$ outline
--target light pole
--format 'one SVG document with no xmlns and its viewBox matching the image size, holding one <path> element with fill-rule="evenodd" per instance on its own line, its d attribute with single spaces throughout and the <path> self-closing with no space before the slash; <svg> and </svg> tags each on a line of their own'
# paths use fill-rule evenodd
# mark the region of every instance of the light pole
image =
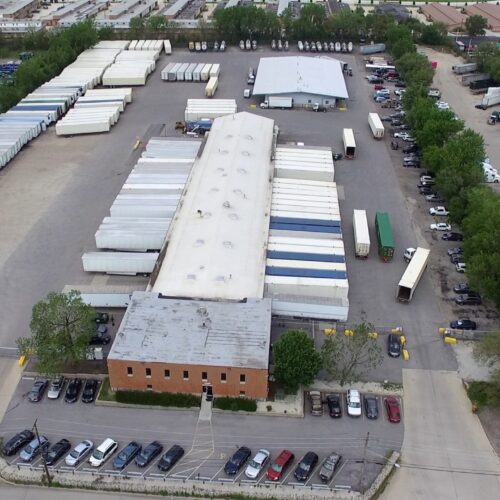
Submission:
<svg viewBox="0 0 500 500">
<path fill-rule="evenodd" d="M 46 450 L 42 449 L 41 453 L 45 472 L 47 478 L 48 486 L 50 487 L 52 482 L 52 478 L 49 473 L 48 467 L 46 461 L 46 456 L 44 452 Z M 38 441 L 39 444 L 40 442 L 40 438 L 37 426 L 37 419 L 36 419 L 33 425 L 33 430 L 35 431 L 35 435 Z"/>
</svg>

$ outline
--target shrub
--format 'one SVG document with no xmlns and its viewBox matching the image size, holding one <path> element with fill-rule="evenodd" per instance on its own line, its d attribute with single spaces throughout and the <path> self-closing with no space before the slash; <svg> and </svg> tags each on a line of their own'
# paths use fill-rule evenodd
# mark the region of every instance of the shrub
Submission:
<svg viewBox="0 0 500 500">
<path fill-rule="evenodd" d="M 214 403 L 215 408 L 221 409 L 221 410 L 240 411 L 255 412 L 257 408 L 257 404 L 255 400 L 245 398 L 231 397 L 222 397 L 220 398 L 215 398 Z"/>
<path fill-rule="evenodd" d="M 475 381 L 470 383 L 468 390 L 468 395 L 471 402 L 477 403 L 478 407 L 489 406 L 498 406 L 497 390 L 495 385 L 491 383 L 483 381 Z"/>
<path fill-rule="evenodd" d="M 161 393 L 149 391 L 128 391 L 118 390 L 116 393 L 116 401 L 120 403 L 152 406 L 173 407 L 181 407 L 185 408 L 196 407 L 200 407 L 201 403 L 201 397 L 196 395 L 179 393 Z"/>
</svg>

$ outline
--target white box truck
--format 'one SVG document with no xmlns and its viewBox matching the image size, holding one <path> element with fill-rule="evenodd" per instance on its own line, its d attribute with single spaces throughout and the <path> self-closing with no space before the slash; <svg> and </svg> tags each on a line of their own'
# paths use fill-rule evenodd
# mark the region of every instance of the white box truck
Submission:
<svg viewBox="0 0 500 500">
<path fill-rule="evenodd" d="M 218 77 L 211 77 L 206 86 L 205 91 L 205 96 L 207 97 L 211 97 L 215 94 L 218 84 Z"/>
<path fill-rule="evenodd" d="M 355 209 L 353 212 L 353 226 L 354 230 L 355 252 L 356 257 L 361 258 L 367 258 L 369 254 L 370 250 L 370 240 L 367 217 L 365 210 L 359 210 Z"/>
<path fill-rule="evenodd" d="M 427 266 L 430 250 L 420 247 L 418 247 L 415 252 L 404 273 L 397 287 L 396 297 L 398 301 L 407 303 L 411 301 L 417 286 Z"/>
<path fill-rule="evenodd" d="M 452 71 L 456 74 L 461 74 L 470 73 L 476 71 L 478 67 L 477 63 L 464 63 L 466 64 L 461 64 L 452 66 Z"/>
<path fill-rule="evenodd" d="M 379 140 L 383 138 L 385 130 L 382 121 L 377 113 L 368 113 L 368 123 L 372 132 L 374 138 Z"/>
<path fill-rule="evenodd" d="M 172 53 L 172 49 L 170 40 L 166 39 L 168 40 L 164 40 L 164 48 L 166 55 L 171 55 Z"/>
<path fill-rule="evenodd" d="M 277 108 L 285 109 L 289 109 L 293 107 L 293 98 L 289 97 L 275 96 L 269 96 L 268 99 L 261 103 L 260 106 L 262 109 Z"/>
<path fill-rule="evenodd" d="M 500 103 L 500 87 L 489 87 L 487 92 L 484 96 L 479 106 L 483 110 L 487 108 Z"/>
<path fill-rule="evenodd" d="M 356 151 L 356 145 L 354 137 L 353 129 L 343 129 L 343 138 L 344 150 L 344 154 L 347 159 L 351 159 L 355 157 Z"/>
</svg>

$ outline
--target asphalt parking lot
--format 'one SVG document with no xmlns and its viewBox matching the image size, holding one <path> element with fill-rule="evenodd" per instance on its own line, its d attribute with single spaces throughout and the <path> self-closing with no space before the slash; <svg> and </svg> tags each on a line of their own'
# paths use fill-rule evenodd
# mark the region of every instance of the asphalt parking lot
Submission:
<svg viewBox="0 0 500 500">
<path fill-rule="evenodd" d="M 52 445 L 63 437 L 69 439 L 73 447 L 83 439 L 90 439 L 96 447 L 108 436 L 119 442 L 119 450 L 133 439 L 145 446 L 153 440 L 159 440 L 164 445 L 164 452 L 175 443 L 184 447 L 185 454 L 175 467 L 165 474 L 156 467 L 159 458 L 142 470 L 133 463 L 121 471 L 114 470 L 110 459 L 100 468 L 91 467 L 86 460 L 74 468 L 66 466 L 63 456 L 51 469 L 60 473 L 70 473 L 75 470 L 91 473 L 137 477 L 165 477 L 176 480 L 194 479 L 204 481 L 268 484 L 268 480 L 263 473 L 255 480 L 247 479 L 242 468 L 236 476 L 228 477 L 223 470 L 224 464 L 239 446 L 248 446 L 254 454 L 261 448 L 269 450 L 273 459 L 284 449 L 290 449 L 295 455 L 294 461 L 278 483 L 319 488 L 358 489 L 363 472 L 362 486 L 368 486 L 382 467 L 388 452 L 401 447 L 404 427 L 404 415 L 400 424 L 389 423 L 383 405 L 383 396 L 378 395 L 379 419 L 368 420 L 364 413 L 358 419 L 347 416 L 345 396 L 342 403 L 343 416 L 338 419 L 330 418 L 325 404 L 323 416 L 311 416 L 308 398 L 306 398 L 305 419 L 213 413 L 211 423 L 198 420 L 198 411 L 175 411 L 114 408 L 82 403 L 66 404 L 63 399 L 49 400 L 45 397 L 38 403 L 31 403 L 25 398 L 33 383 L 32 379 L 23 377 L 0 428 L 4 441 L 25 428 L 31 429 L 36 418 L 39 434 L 47 437 Z M 306 483 L 300 483 L 292 476 L 296 465 L 307 451 L 315 451 L 319 457 L 318 465 Z M 317 475 L 322 461 L 332 452 L 342 455 L 342 461 L 331 481 L 324 485 Z M 40 455 L 30 464 L 22 463 L 17 456 L 7 458 L 10 464 L 22 467 L 43 468 L 43 463 Z M 363 457 L 367 462 L 362 472 Z M 147 422 L 143 425 L 138 427 L 138 422 Z"/>
</svg>

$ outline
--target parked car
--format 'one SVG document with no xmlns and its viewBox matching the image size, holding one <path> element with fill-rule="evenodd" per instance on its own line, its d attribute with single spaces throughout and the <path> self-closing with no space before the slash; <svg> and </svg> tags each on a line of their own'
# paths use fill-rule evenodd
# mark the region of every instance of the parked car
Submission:
<svg viewBox="0 0 500 500">
<path fill-rule="evenodd" d="M 294 472 L 294 475 L 297 480 L 303 482 L 307 481 L 317 464 L 318 460 L 318 455 L 312 451 L 308 451 L 304 456 L 297 466 Z"/>
<path fill-rule="evenodd" d="M 107 333 L 108 328 L 104 325 L 99 325 L 99 326 L 96 330 L 89 343 L 91 345 L 106 345 L 110 343 L 111 339 L 111 335 Z M 103 327 L 105 328 L 100 328 Z"/>
<path fill-rule="evenodd" d="M 432 177 L 428 175 L 422 174 L 420 177 L 420 182 L 423 183 L 428 183 L 429 185 L 434 184 L 435 184 L 435 179 Z"/>
<path fill-rule="evenodd" d="M 117 450 L 118 446 L 117 442 L 110 438 L 106 438 L 94 451 L 91 456 L 89 460 L 89 464 L 94 467 L 99 467 L 104 464 L 104 462 L 110 458 L 113 453 Z"/>
<path fill-rule="evenodd" d="M 448 257 L 449 256 L 458 255 L 462 255 L 464 251 L 462 247 L 454 247 L 447 250 Z"/>
<path fill-rule="evenodd" d="M 445 200 L 438 194 L 432 194 L 426 196 L 426 200 L 429 202 L 442 202 Z"/>
<path fill-rule="evenodd" d="M 324 482 L 329 482 L 332 478 L 335 472 L 341 461 L 341 455 L 336 453 L 331 453 L 323 462 L 319 474 L 320 479 Z"/>
<path fill-rule="evenodd" d="M 430 186 L 418 186 L 420 194 L 423 195 L 427 195 L 425 196 L 436 194 L 432 189 L 432 187 Z"/>
<path fill-rule="evenodd" d="M 93 442 L 89 440 L 85 440 L 80 443 L 66 456 L 65 461 L 66 465 L 71 466 L 77 466 L 85 457 L 85 456 L 89 454 L 93 447 Z"/>
<path fill-rule="evenodd" d="M 87 379 L 85 383 L 82 395 L 81 400 L 84 403 L 92 403 L 95 399 L 97 393 L 98 385 L 98 381 L 95 379 Z"/>
<path fill-rule="evenodd" d="M 447 216 L 449 215 L 449 211 L 443 206 L 437 206 L 429 209 L 429 213 L 430 215 L 439 216 Z"/>
<path fill-rule="evenodd" d="M 466 269 L 466 263 L 462 262 L 458 263 L 457 263 L 455 267 L 457 272 L 461 273 L 465 273 Z"/>
<path fill-rule="evenodd" d="M 471 291 L 468 283 L 460 283 L 456 285 L 455 285 L 453 289 L 455 293 L 462 294 L 466 294 L 471 293 Z"/>
<path fill-rule="evenodd" d="M 283 476 L 285 472 L 290 465 L 294 459 L 294 454 L 290 451 L 285 449 L 281 452 L 268 469 L 266 473 L 267 479 L 271 481 L 279 481 Z"/>
<path fill-rule="evenodd" d="M 393 334 L 392 333 L 388 335 L 388 355 L 392 357 L 399 357 L 401 353 L 401 344 L 399 335 Z"/>
<path fill-rule="evenodd" d="M 449 232 L 451 233 L 446 233 L 441 236 L 442 240 L 449 241 L 463 241 L 463 235 L 459 233 L 455 232 Z"/>
<path fill-rule="evenodd" d="M 380 119 L 381 121 L 386 122 L 391 122 L 392 120 L 392 118 L 391 117 L 386 115 L 387 116 L 381 116 Z"/>
<path fill-rule="evenodd" d="M 462 294 L 458 295 L 455 299 L 456 304 L 461 305 L 481 305 L 482 301 L 481 297 L 479 294 L 475 293 L 469 293 L 467 294 Z"/>
<path fill-rule="evenodd" d="M 43 449 L 43 448 L 49 444 L 47 438 L 44 436 L 35 437 L 29 444 L 28 443 L 25 447 L 21 452 L 19 456 L 20 459 L 25 462 L 30 462 L 34 460 Z"/>
<path fill-rule="evenodd" d="M 372 84 L 383 84 L 384 82 L 384 81 L 381 77 L 374 75 L 370 75 L 366 77 L 369 83 Z"/>
<path fill-rule="evenodd" d="M 60 396 L 62 392 L 64 386 L 64 382 L 65 380 L 63 376 L 58 376 L 52 380 L 49 386 L 47 397 L 49 399 L 58 399 Z"/>
<path fill-rule="evenodd" d="M 450 231 L 451 229 L 451 225 L 447 223 L 441 222 L 439 223 L 434 223 L 430 225 L 430 229 L 434 231 Z"/>
<path fill-rule="evenodd" d="M 165 472 L 169 471 L 182 457 L 184 454 L 184 450 L 181 446 L 177 445 L 173 445 L 161 458 L 157 465 L 159 469 Z"/>
<path fill-rule="evenodd" d="M 257 478 L 257 477 L 263 469 L 267 463 L 269 459 L 270 455 L 269 451 L 264 449 L 260 449 L 252 460 L 251 460 L 246 469 L 245 472 L 246 477 L 253 479 Z"/>
<path fill-rule="evenodd" d="M 97 311 L 96 313 L 95 322 L 98 324 L 107 324 L 109 321 L 109 314 L 105 312 L 101 312 Z"/>
<path fill-rule="evenodd" d="M 477 326 L 477 323 L 471 320 L 467 319 L 459 319 L 450 322 L 450 327 L 451 329 L 472 330 L 476 330 Z"/>
<path fill-rule="evenodd" d="M 114 468 L 119 470 L 125 468 L 135 457 L 135 456 L 141 452 L 142 446 L 138 443 L 136 441 L 132 441 L 123 448 L 120 452 L 113 460 L 112 464 Z"/>
<path fill-rule="evenodd" d="M 415 160 L 403 161 L 403 167 L 408 168 L 420 168 L 421 164 L 420 160 L 416 159 Z"/>
<path fill-rule="evenodd" d="M 330 417 L 335 418 L 340 418 L 342 415 L 341 398 L 339 394 L 328 394 L 327 397 L 327 402 L 329 410 L 329 413 Z"/>
<path fill-rule="evenodd" d="M 243 446 L 238 449 L 226 463 L 224 467 L 224 472 L 228 475 L 235 475 L 239 471 L 249 458 L 251 454 L 251 451 L 247 446 Z"/>
<path fill-rule="evenodd" d="M 401 81 L 396 81 L 395 83 L 395 87 L 401 88 L 405 88 L 406 86 L 405 82 Z"/>
<path fill-rule="evenodd" d="M 148 465 L 152 461 L 163 451 L 163 446 L 157 441 L 153 441 L 144 448 L 142 450 L 140 454 L 135 457 L 135 464 L 140 467 L 144 467 Z"/>
<path fill-rule="evenodd" d="M 311 414 L 317 416 L 322 416 L 323 414 L 323 407 L 321 397 L 321 393 L 318 391 L 310 391 L 309 394 L 311 402 Z"/>
<path fill-rule="evenodd" d="M 365 395 L 364 398 L 365 414 L 368 419 L 377 419 L 378 417 L 378 404 L 377 397 L 373 395 Z"/>
<path fill-rule="evenodd" d="M 388 420 L 393 423 L 399 423 L 401 419 L 400 410 L 400 405 L 398 399 L 394 397 L 386 397 L 384 401 L 385 406 L 387 413 Z"/>
<path fill-rule="evenodd" d="M 399 138 L 406 142 L 414 142 L 415 140 L 411 135 L 406 132 L 396 132 L 394 135 L 395 138 Z"/>
<path fill-rule="evenodd" d="M 404 149 L 403 147 L 403 153 L 408 154 L 413 153 L 417 153 L 421 150 L 419 148 L 416 144 L 412 144 L 408 146 L 407 145 Z"/>
<path fill-rule="evenodd" d="M 454 254 L 450 256 L 450 261 L 452 264 L 456 264 L 460 262 L 465 262 L 465 259 L 463 254 Z"/>
<path fill-rule="evenodd" d="M 30 430 L 23 430 L 15 435 L 10 439 L 6 442 L 2 449 L 2 454 L 5 456 L 11 456 L 15 454 L 22 447 L 31 441 L 34 437 L 34 433 Z"/>
<path fill-rule="evenodd" d="M 361 416 L 361 399 L 359 391 L 355 389 L 349 389 L 347 392 L 347 411 L 348 415 L 352 416 L 357 417 Z"/>
<path fill-rule="evenodd" d="M 42 399 L 48 384 L 47 380 L 43 379 L 35 381 L 31 390 L 28 396 L 28 400 L 31 402 L 38 402 Z"/>
<path fill-rule="evenodd" d="M 73 378 L 69 383 L 67 387 L 64 399 L 67 403 L 75 403 L 78 399 L 81 390 L 82 384 L 82 380 L 78 378 Z"/>
<path fill-rule="evenodd" d="M 68 452 L 71 447 L 70 442 L 66 439 L 61 439 L 50 448 L 44 456 L 45 461 L 46 465 L 51 466 L 55 464 L 62 456 Z"/>
</svg>

